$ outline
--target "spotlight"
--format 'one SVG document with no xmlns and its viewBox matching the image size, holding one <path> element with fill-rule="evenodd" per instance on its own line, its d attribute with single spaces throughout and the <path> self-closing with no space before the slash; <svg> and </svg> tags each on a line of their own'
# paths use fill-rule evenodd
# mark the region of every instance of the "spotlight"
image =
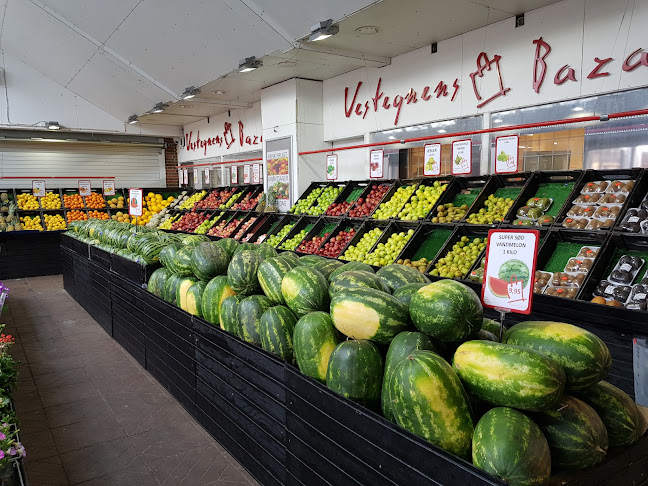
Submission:
<svg viewBox="0 0 648 486">
<path fill-rule="evenodd" d="M 196 95 L 200 93 L 200 89 L 193 86 L 186 88 L 183 94 L 182 95 L 182 99 L 185 100 L 195 97 Z"/>
<path fill-rule="evenodd" d="M 321 22 L 311 27 L 311 33 L 309 37 L 309 41 L 313 42 L 322 40 L 332 36 L 339 32 L 339 27 L 336 25 L 332 25 L 333 19 L 329 19 Z"/>
<path fill-rule="evenodd" d="M 138 123 L 139 120 L 137 115 L 131 115 L 128 119 L 127 123 L 130 124 L 134 124 Z"/>
<path fill-rule="evenodd" d="M 254 56 L 243 59 L 239 63 L 238 71 L 241 73 L 244 73 L 252 71 L 258 68 L 263 66 L 263 62 L 261 60 L 257 60 Z"/>
</svg>

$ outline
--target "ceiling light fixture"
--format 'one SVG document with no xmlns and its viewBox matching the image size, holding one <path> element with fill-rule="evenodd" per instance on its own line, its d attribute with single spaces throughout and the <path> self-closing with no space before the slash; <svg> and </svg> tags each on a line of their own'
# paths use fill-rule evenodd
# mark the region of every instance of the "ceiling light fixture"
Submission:
<svg viewBox="0 0 648 486">
<path fill-rule="evenodd" d="M 332 25 L 333 21 L 332 19 L 327 19 L 329 20 L 319 22 L 311 27 L 311 33 L 309 37 L 309 42 L 314 42 L 326 39 L 338 33 L 340 28 L 336 25 Z"/>
<path fill-rule="evenodd" d="M 60 124 L 56 121 L 51 121 L 47 122 L 47 128 L 50 130 L 58 130 L 61 128 Z"/>
<path fill-rule="evenodd" d="M 440 129 L 439 128 L 438 133 L 446 133 L 446 130 L 444 129 Z"/>
<path fill-rule="evenodd" d="M 239 65 L 238 70 L 240 73 L 244 73 L 252 71 L 263 66 L 263 62 L 261 60 L 257 60 L 256 57 L 252 56 L 239 61 Z"/>
<path fill-rule="evenodd" d="M 127 123 L 132 125 L 138 123 L 139 120 L 137 115 L 134 114 L 129 117 Z"/>
<path fill-rule="evenodd" d="M 198 94 L 200 93 L 200 89 L 193 86 L 189 86 L 191 87 L 186 88 L 184 92 L 181 97 L 184 100 L 190 99 L 194 97 Z"/>
<path fill-rule="evenodd" d="M 226 92 L 222 90 L 217 90 L 213 92 L 215 93 L 213 94 L 220 95 L 224 95 Z"/>
<path fill-rule="evenodd" d="M 573 110 L 574 111 L 583 111 L 584 109 L 583 107 L 577 106 L 578 107 L 574 107 Z"/>
<path fill-rule="evenodd" d="M 185 109 L 189 108 L 193 108 L 194 105 L 187 104 L 183 104 L 178 106 L 181 108 L 185 108 Z"/>
<path fill-rule="evenodd" d="M 167 104 L 160 102 L 155 105 L 152 111 L 152 113 L 162 113 L 168 106 Z"/>
<path fill-rule="evenodd" d="M 363 35 L 372 35 L 376 34 L 380 32 L 380 28 L 376 26 L 363 26 L 358 28 L 354 31 L 358 34 Z"/>
<path fill-rule="evenodd" d="M 502 121 L 502 119 L 498 118 L 496 119 L 494 119 L 493 122 L 496 123 L 501 123 Z"/>
</svg>

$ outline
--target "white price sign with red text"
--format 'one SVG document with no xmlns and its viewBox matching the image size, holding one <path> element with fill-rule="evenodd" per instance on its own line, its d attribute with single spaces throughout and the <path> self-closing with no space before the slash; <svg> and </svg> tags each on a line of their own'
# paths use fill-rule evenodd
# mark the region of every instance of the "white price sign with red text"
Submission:
<svg viewBox="0 0 648 486">
<path fill-rule="evenodd" d="M 451 163 L 452 171 L 452 175 L 466 175 L 472 172 L 472 140 L 460 140 L 452 143 L 452 159 Z"/>
<path fill-rule="evenodd" d="M 89 180 L 79 180 L 78 183 L 79 190 L 79 194 L 84 197 L 90 196 L 91 194 L 91 181 Z"/>
<path fill-rule="evenodd" d="M 32 192 L 33 196 L 38 197 L 44 197 L 46 194 L 46 185 L 45 180 L 32 180 Z"/>
<path fill-rule="evenodd" d="M 259 164 L 253 164 L 252 179 L 253 184 L 259 184 L 260 182 L 260 171 L 261 165 Z"/>
<path fill-rule="evenodd" d="M 104 196 L 114 196 L 115 194 L 115 181 L 113 180 L 103 180 L 103 192 Z"/>
<path fill-rule="evenodd" d="M 518 169 L 518 160 L 519 138 L 516 134 L 511 136 L 496 137 L 495 160 L 495 172 L 498 174 L 515 173 Z"/>
<path fill-rule="evenodd" d="M 384 150 L 372 150 L 370 153 L 370 178 L 374 179 L 383 177 L 383 168 Z"/>
<path fill-rule="evenodd" d="M 244 184 L 248 184 L 250 183 L 251 175 L 251 170 L 250 172 L 251 167 L 249 164 L 245 164 L 244 167 L 244 177 L 243 182 Z"/>
<path fill-rule="evenodd" d="M 137 217 L 141 217 L 143 212 L 143 189 L 129 189 L 129 215 Z"/>
<path fill-rule="evenodd" d="M 210 184 L 211 179 L 210 176 L 210 169 L 204 169 L 204 182 L 206 185 Z"/>
<path fill-rule="evenodd" d="M 436 143 L 434 144 L 429 144 L 425 145 L 424 150 L 424 176 L 439 176 L 441 171 L 441 143 Z"/>
<path fill-rule="evenodd" d="M 238 167 L 236 166 L 231 166 L 230 170 L 231 176 L 231 184 L 237 184 L 238 182 Z"/>
</svg>

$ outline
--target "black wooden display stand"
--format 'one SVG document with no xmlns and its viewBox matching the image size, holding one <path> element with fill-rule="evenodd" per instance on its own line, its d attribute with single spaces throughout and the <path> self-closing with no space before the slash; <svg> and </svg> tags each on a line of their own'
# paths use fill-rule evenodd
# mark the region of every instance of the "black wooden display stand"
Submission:
<svg viewBox="0 0 648 486">
<path fill-rule="evenodd" d="M 15 232 L 0 232 L 0 278 L 5 279 L 61 274 L 61 254 L 60 250 L 61 240 L 61 232 L 55 231 L 50 232 L 26 231 L 19 231 Z"/>
</svg>

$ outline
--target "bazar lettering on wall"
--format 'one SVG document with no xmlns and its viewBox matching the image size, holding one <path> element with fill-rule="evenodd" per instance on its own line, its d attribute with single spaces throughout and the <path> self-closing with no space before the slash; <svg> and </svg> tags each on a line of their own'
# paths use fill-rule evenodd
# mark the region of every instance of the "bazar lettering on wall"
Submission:
<svg viewBox="0 0 648 486">
<path fill-rule="evenodd" d="M 583 19 L 583 0 L 567 0 L 527 13 L 524 27 L 516 29 L 512 19 L 438 43 L 438 53 L 430 54 L 429 46 L 394 58 L 391 65 L 377 69 L 362 69 L 324 81 L 324 139 L 329 140 L 402 126 L 476 114 L 486 111 L 496 111 L 648 85 L 648 41 L 641 34 L 641 24 L 648 21 L 648 1 L 629 12 L 633 19 L 624 21 L 623 8 L 611 15 L 610 6 L 601 0 L 588 0 L 588 20 Z M 624 40 L 619 45 L 610 41 L 618 36 Z"/>
</svg>

